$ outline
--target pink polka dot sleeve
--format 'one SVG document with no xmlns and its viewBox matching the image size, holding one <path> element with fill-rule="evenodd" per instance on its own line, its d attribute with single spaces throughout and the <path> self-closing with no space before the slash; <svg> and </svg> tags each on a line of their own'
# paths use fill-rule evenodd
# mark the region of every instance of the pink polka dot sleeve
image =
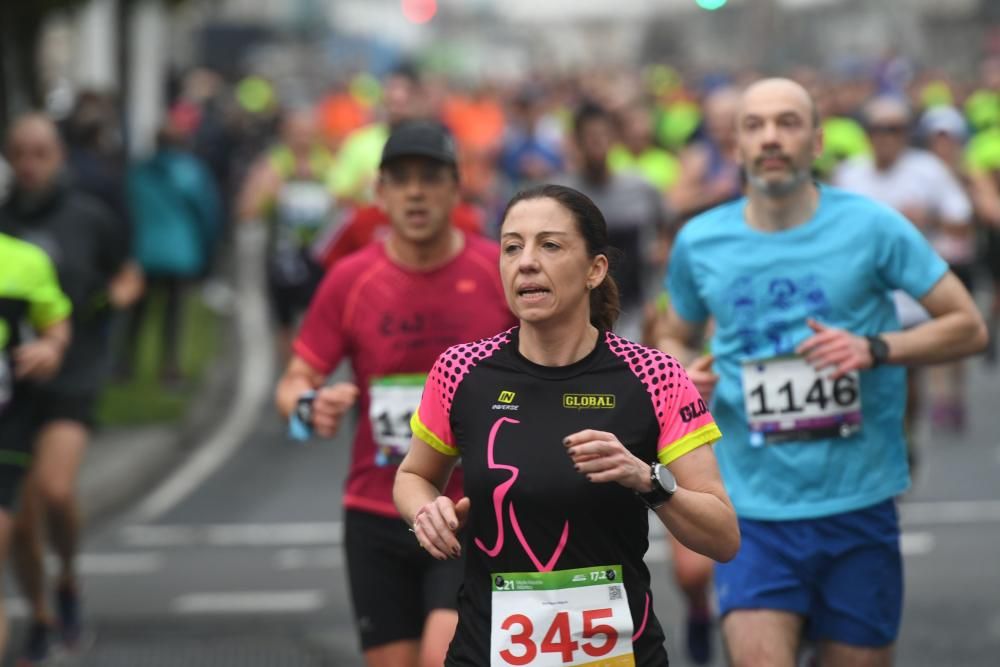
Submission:
<svg viewBox="0 0 1000 667">
<path fill-rule="evenodd" d="M 502 345 L 510 340 L 510 330 L 491 338 L 451 347 L 439 356 L 428 376 L 419 406 L 411 418 L 411 429 L 415 436 L 436 450 L 448 456 L 460 456 L 452 433 L 450 417 L 455 394 L 461 382 L 478 362 L 496 353 Z"/>
<path fill-rule="evenodd" d="M 678 361 L 666 353 L 626 340 L 608 331 L 607 344 L 613 353 L 627 363 L 637 378 L 643 383 L 650 397 L 660 428 L 657 449 L 659 461 L 666 465 L 700 446 L 711 443 L 720 438 L 721 433 L 701 396 Z"/>
</svg>

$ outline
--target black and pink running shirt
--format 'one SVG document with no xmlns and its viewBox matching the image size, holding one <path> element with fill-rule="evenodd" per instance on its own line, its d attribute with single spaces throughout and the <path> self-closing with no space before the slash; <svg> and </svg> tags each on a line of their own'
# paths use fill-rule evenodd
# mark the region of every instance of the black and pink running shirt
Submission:
<svg viewBox="0 0 1000 667">
<path fill-rule="evenodd" d="M 459 624 L 446 661 L 448 666 L 519 665 L 665 665 L 664 634 L 652 611 L 649 571 L 642 560 L 648 546 L 647 508 L 632 491 L 616 483 L 592 483 L 575 470 L 562 442 L 565 436 L 587 428 L 611 432 L 639 459 L 667 464 L 722 435 L 681 365 L 669 355 L 602 331 L 594 350 L 578 362 L 562 367 L 544 367 L 526 360 L 518 351 L 518 327 L 489 339 L 450 348 L 437 359 L 411 423 L 414 434 L 440 453 L 461 458 L 465 492 L 472 504 L 462 539 L 466 559 L 464 583 L 459 595 Z"/>
</svg>

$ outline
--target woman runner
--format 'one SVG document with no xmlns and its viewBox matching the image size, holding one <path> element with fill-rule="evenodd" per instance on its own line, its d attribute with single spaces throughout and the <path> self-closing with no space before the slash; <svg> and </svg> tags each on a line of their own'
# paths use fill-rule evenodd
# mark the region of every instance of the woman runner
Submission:
<svg viewBox="0 0 1000 667">
<path fill-rule="evenodd" d="M 467 557 L 458 603 L 459 623 L 446 660 L 447 666 L 667 665 L 663 631 L 653 612 L 649 573 L 642 559 L 648 547 L 647 506 L 685 546 L 722 562 L 733 558 L 741 542 L 735 516 L 709 446 L 722 435 L 684 370 L 672 357 L 621 338 L 611 332 L 618 309 L 617 288 L 608 273 L 607 227 L 602 214 L 585 195 L 566 187 L 546 185 L 520 193 L 508 204 L 501 229 L 501 276 L 507 301 L 521 324 L 490 339 L 450 348 L 435 363 L 412 421 L 413 443 L 397 474 L 393 499 L 422 547 L 437 559 Z M 441 493 L 460 456 L 464 473 L 464 497 L 456 503 Z"/>
</svg>

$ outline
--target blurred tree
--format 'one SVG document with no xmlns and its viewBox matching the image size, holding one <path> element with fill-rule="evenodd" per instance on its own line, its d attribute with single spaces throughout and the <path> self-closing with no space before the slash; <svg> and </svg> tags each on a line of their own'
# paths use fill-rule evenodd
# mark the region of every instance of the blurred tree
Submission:
<svg viewBox="0 0 1000 667">
<path fill-rule="evenodd" d="M 0 0 L 0 128 L 6 127 L 10 114 L 29 108 L 41 108 L 44 102 L 44 91 L 38 64 L 39 43 L 46 19 L 56 12 L 70 11 L 86 5 L 91 0 Z M 172 8 L 180 5 L 188 0 L 119 0 L 121 23 L 118 34 L 126 33 L 125 25 L 130 8 L 143 2 L 159 1 Z"/>
</svg>

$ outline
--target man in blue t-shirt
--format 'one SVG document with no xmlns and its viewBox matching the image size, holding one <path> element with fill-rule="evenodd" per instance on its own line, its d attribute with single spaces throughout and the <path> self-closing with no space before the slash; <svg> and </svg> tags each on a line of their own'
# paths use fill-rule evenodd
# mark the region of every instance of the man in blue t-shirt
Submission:
<svg viewBox="0 0 1000 667">
<path fill-rule="evenodd" d="M 715 567 L 723 636 L 734 665 L 793 666 L 801 635 L 819 643 L 821 665 L 890 665 L 902 608 L 902 573 L 895 497 L 910 486 L 902 421 L 905 394 L 904 366 L 950 360 L 980 351 L 986 344 L 986 328 L 967 291 L 914 227 L 896 212 L 865 198 L 813 183 L 809 168 L 823 147 L 815 106 L 805 89 L 786 79 L 765 79 L 750 86 L 743 95 L 737 120 L 738 145 L 748 184 L 747 196 L 696 217 L 680 233 L 673 249 L 667 282 L 671 300 L 663 349 L 689 361 L 708 320 L 714 318 L 714 373 L 705 359 L 688 368 L 702 395 L 713 395 L 711 409 L 724 435 L 715 451 L 740 521 L 743 549 L 733 562 Z M 933 320 L 900 332 L 890 293 L 901 288 L 924 306 Z"/>
</svg>

